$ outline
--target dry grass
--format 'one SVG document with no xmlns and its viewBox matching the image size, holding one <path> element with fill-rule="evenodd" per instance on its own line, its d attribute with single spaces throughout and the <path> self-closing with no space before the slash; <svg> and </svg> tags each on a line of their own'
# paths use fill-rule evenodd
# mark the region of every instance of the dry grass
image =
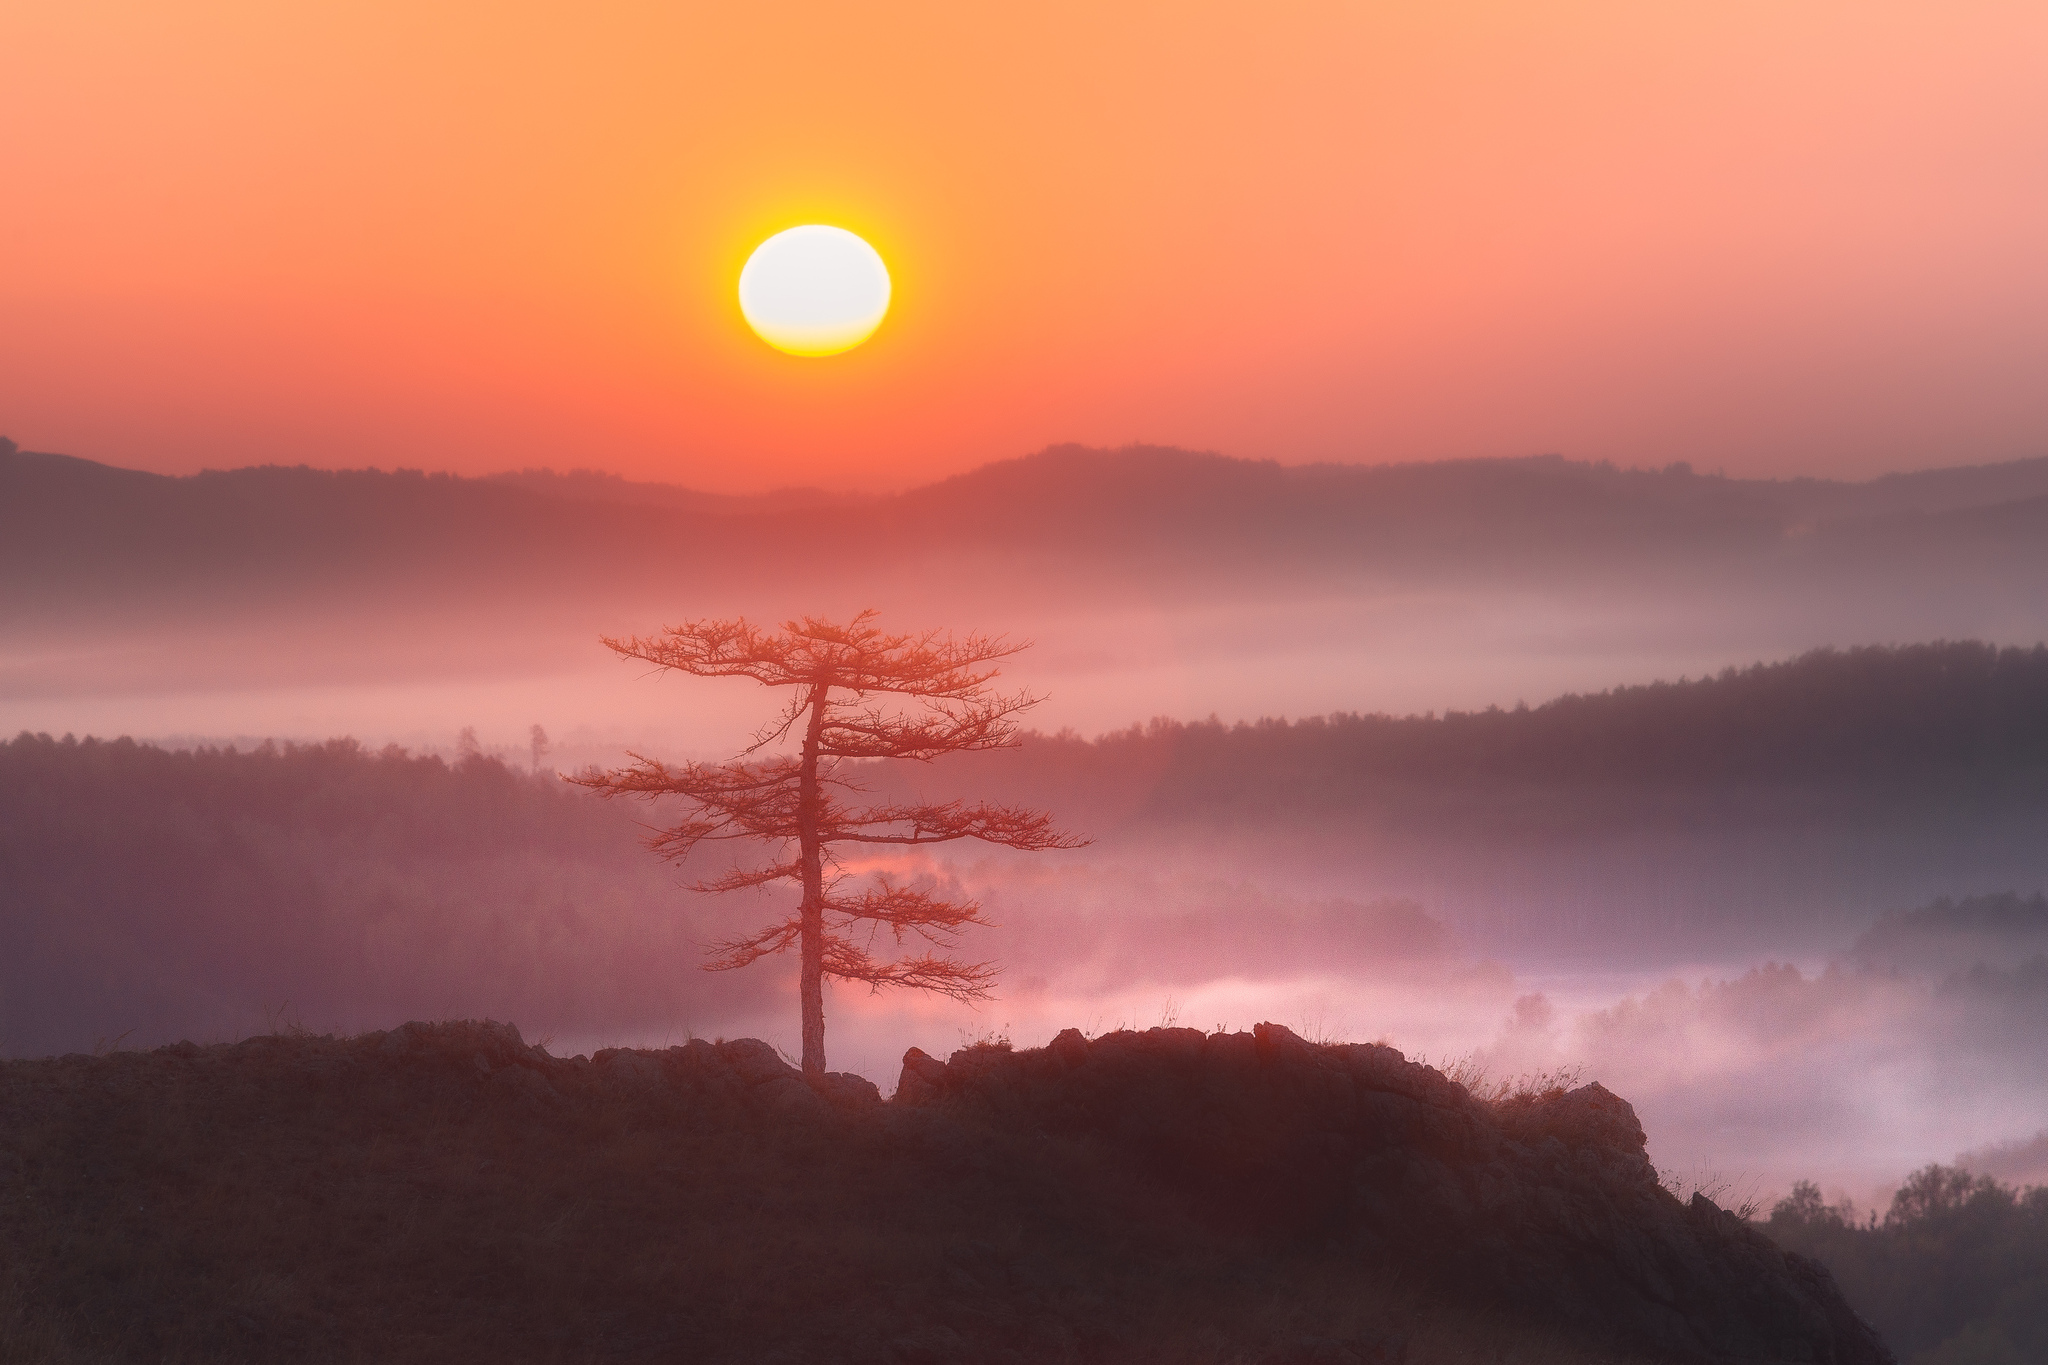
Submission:
<svg viewBox="0 0 2048 1365">
<path fill-rule="evenodd" d="M 1470 1053 L 1437 1064 L 1439 1070 L 1482 1103 L 1498 1106 L 1518 1101 L 1539 1100 L 1558 1096 L 1584 1083 L 1583 1068 L 1575 1064 L 1542 1071 L 1495 1076 Z M 1683 1204 L 1698 1194 L 1746 1220 L 1753 1220 L 1764 1210 L 1759 1180 L 1725 1176 L 1716 1170 L 1703 1168 L 1693 1172 L 1658 1168 L 1659 1182 Z"/>
<path fill-rule="evenodd" d="M 1674 1168 L 1658 1168 L 1659 1182 L 1682 1202 L 1688 1202 L 1696 1193 L 1745 1220 L 1755 1220 L 1764 1210 L 1760 1178 L 1729 1177 L 1710 1167 L 1701 1167 L 1688 1173 Z"/>
<path fill-rule="evenodd" d="M 1435 1064 L 1446 1077 L 1465 1088 L 1474 1098 L 1484 1103 L 1498 1105 L 1511 1100 L 1538 1099 L 1561 1094 L 1583 1084 L 1583 1067 L 1573 1064 L 1548 1070 L 1510 1075 L 1494 1076 L 1470 1053 Z"/>
</svg>

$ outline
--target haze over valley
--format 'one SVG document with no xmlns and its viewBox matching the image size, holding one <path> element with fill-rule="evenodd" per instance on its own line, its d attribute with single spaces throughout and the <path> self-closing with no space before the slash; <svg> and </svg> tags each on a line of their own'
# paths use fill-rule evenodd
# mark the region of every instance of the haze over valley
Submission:
<svg viewBox="0 0 2048 1365">
<path fill-rule="evenodd" d="M 889 1085 L 904 1047 L 999 1035 L 1036 1045 L 1064 1026 L 1286 1023 L 1504 1076 L 1579 1069 L 1637 1104 L 1657 1163 L 1781 1193 L 1804 1177 L 1867 1204 L 1925 1161 L 2029 1150 L 2048 1113 L 2048 1072 L 2029 1043 L 2048 1022 L 2048 839 L 2048 460 L 1841 483 L 1618 469 L 1554 458 L 1386 467 L 1282 466 L 1172 450 L 1062 447 L 901 494 L 713 496 L 582 472 L 478 478 L 276 467 L 172 478 L 20 451 L 0 457 L 0 726 L 9 732 L 8 931 L 35 943 L 0 984 L 0 1041 L 16 1055 L 304 1026 L 356 1030 L 412 1017 L 511 1017 L 559 1051 L 749 1033 L 793 1047 L 792 986 L 773 971 L 705 975 L 700 946 L 762 916 L 762 906 L 694 895 L 638 845 L 649 811 L 599 803 L 553 776 L 642 754 L 724 758 L 766 717 L 758 688 L 647 675 L 596 643 L 697 616 L 883 613 L 886 625 L 1002 631 L 1034 641 L 1002 681 L 1048 693 L 1022 749 L 864 774 L 882 792 L 1027 801 L 1095 840 L 1086 850 L 1025 858 L 967 851 L 862 864 L 978 898 L 996 924 L 964 945 L 1003 967 L 998 1000 L 982 1007 L 838 988 L 829 998 L 835 1063 Z"/>
<path fill-rule="evenodd" d="M 0 727 L 201 738 L 332 737 L 444 747 L 467 725 L 487 743 L 518 748 L 536 721 L 558 739 L 560 763 L 607 762 L 627 744 L 667 753 L 722 754 L 754 725 L 746 688 L 646 686 L 596 644 L 596 635 L 646 632 L 681 615 L 826 616 L 879 606 L 889 621 L 951 623 L 1037 641 L 1006 676 L 1048 697 L 1031 722 L 1093 735 L 1159 716 L 1187 719 L 1480 709 L 1787 658 L 1815 647 L 1967 639 L 2026 645 L 2040 640 L 2048 607 L 2036 585 L 2048 542 L 2048 459 L 1851 482 L 1727 479 L 1681 468 L 1639 472 L 1546 458 L 1400 466 L 1285 466 L 1169 450 L 1059 448 L 893 496 L 714 497 L 594 475 L 485 478 L 274 467 L 174 478 L 19 452 L 0 465 L 0 568 L 16 586 L 0 609 Z"/>
</svg>

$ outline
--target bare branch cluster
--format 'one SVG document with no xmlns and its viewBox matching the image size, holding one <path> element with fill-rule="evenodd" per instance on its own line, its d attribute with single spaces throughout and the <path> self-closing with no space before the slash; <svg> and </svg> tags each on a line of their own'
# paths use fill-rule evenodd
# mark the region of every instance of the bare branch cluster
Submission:
<svg viewBox="0 0 2048 1365">
<path fill-rule="evenodd" d="M 817 688 L 848 690 L 861 703 L 872 694 L 898 694 L 929 704 L 921 717 L 889 717 L 864 704 L 835 704 L 821 739 L 820 756 L 929 758 L 945 752 L 1008 746 L 1016 741 L 1009 719 L 1038 701 L 1027 694 L 995 695 L 985 687 L 999 672 L 989 665 L 1018 653 L 1029 645 L 978 635 L 956 637 L 937 631 L 898 635 L 883 632 L 872 624 L 878 613 L 868 609 L 843 626 L 812 617 L 784 623 L 779 632 L 765 630 L 744 620 L 686 622 L 651 637 L 602 638 L 602 642 L 622 657 L 704 677 L 745 677 L 768 686 L 801 689 L 778 718 L 755 736 L 754 750 L 784 739 L 810 706 L 812 692 Z"/>
<path fill-rule="evenodd" d="M 850 762 L 882 758 L 930 761 L 945 754 L 1010 747 L 1017 743 L 1016 717 L 1040 700 L 1027 692 L 994 692 L 995 664 L 1026 647 L 997 637 L 883 633 L 869 610 L 843 625 L 808 617 L 769 631 L 744 621 L 693 621 L 653 636 L 603 640 L 622 657 L 701 677 L 740 677 L 793 691 L 790 699 L 740 756 L 727 762 L 670 764 L 635 754 L 630 767 L 571 778 L 604 796 L 680 800 L 686 811 L 680 820 L 656 831 L 649 845 L 665 858 L 682 861 L 707 842 L 756 838 L 779 849 L 766 864 L 729 871 L 694 883 L 697 890 L 723 893 L 790 881 L 803 887 L 803 899 L 792 916 L 746 937 L 712 945 L 706 968 L 727 971 L 802 945 L 807 969 L 844 980 L 935 991 L 964 1001 L 987 997 L 996 976 L 992 963 L 963 963 L 945 955 L 963 927 L 985 923 L 973 902 L 949 900 L 881 878 L 859 893 L 842 893 L 846 879 L 832 849 L 841 844 L 919 846 L 970 838 L 1022 850 L 1073 849 L 1086 841 L 1058 831 L 1044 812 L 977 802 L 860 804 Z M 926 946 L 918 956 L 883 960 L 869 950 L 884 927 L 898 944 L 913 936 Z M 800 740 L 797 755 L 763 753 L 794 735 Z M 811 1055 L 807 994 L 806 1066 Z"/>
<path fill-rule="evenodd" d="M 987 925 L 977 903 L 947 900 L 884 878 L 854 896 L 827 895 L 823 904 L 823 971 L 828 976 L 865 983 L 874 989 L 898 986 L 932 990 L 963 1001 L 987 998 L 997 969 L 991 963 L 963 963 L 929 950 L 954 948 L 960 928 Z M 801 910 L 782 921 L 746 937 L 713 944 L 707 970 L 732 970 L 794 946 L 802 930 Z M 898 945 L 914 934 L 930 946 L 917 957 L 890 960 L 877 959 L 870 950 L 878 930 L 886 925 Z M 866 944 L 861 943 L 861 925 L 867 925 Z"/>
</svg>

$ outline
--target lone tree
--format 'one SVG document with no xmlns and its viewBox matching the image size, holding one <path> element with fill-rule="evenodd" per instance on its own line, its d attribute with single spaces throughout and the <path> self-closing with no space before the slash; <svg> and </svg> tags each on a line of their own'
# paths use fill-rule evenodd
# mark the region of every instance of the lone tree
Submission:
<svg viewBox="0 0 2048 1365">
<path fill-rule="evenodd" d="M 706 970 L 733 970 L 794 946 L 799 948 L 803 1070 L 813 1078 L 825 1073 L 823 977 L 933 991 L 965 1001 L 987 998 L 996 969 L 947 956 L 964 926 L 985 923 L 975 902 L 942 899 L 882 875 L 864 889 L 846 892 L 835 845 L 924 845 L 973 838 L 1022 850 L 1072 848 L 1087 842 L 1054 830 L 1047 813 L 967 802 L 855 805 L 845 799 L 865 791 L 848 772 L 849 760 L 890 758 L 929 761 L 947 753 L 1014 747 L 1018 742 L 1014 718 L 1040 698 L 992 691 L 993 664 L 1026 647 L 976 635 L 884 634 L 870 609 L 843 625 L 808 617 L 771 632 L 738 620 L 690 622 L 649 638 L 601 640 L 622 657 L 703 677 L 741 677 L 794 692 L 778 715 L 732 761 L 671 765 L 635 754 L 630 767 L 570 779 L 607 797 L 681 798 L 689 808 L 680 823 L 656 833 L 649 845 L 668 860 L 682 860 L 709 840 L 762 840 L 774 846 L 771 861 L 694 883 L 694 890 L 725 892 L 795 881 L 802 893 L 792 915 L 749 936 L 713 945 Z M 925 941 L 921 954 L 883 961 L 868 951 L 884 926 L 900 944 L 912 933 Z M 798 753 L 761 753 L 800 732 Z M 884 706 L 891 696 L 909 699 L 909 705 Z"/>
</svg>

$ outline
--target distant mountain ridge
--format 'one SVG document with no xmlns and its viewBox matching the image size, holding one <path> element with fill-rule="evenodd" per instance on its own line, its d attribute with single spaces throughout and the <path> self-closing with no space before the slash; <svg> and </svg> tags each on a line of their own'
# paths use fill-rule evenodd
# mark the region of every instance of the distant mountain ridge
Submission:
<svg viewBox="0 0 2048 1365">
<path fill-rule="evenodd" d="M 833 492 L 813 487 L 790 487 L 759 494 L 714 494 L 673 484 L 629 480 L 620 475 L 596 469 L 580 467 L 562 472 L 543 466 L 481 477 L 483 481 L 516 487 L 545 496 L 602 503 L 658 507 L 717 515 L 850 505 L 873 500 L 859 495 Z"/>
<path fill-rule="evenodd" d="M 268 466 L 173 477 L 115 468 L 79 458 L 19 451 L 0 445 L 0 572 L 18 609 L 75 598 L 157 594 L 201 586 L 275 593 L 329 584 L 407 586 L 629 581 L 686 574 L 693 580 L 908 570 L 927 560 L 997 559 L 1094 568 L 1120 578 L 1236 582 L 1272 576 L 1514 577 L 1772 563 L 1865 565 L 1892 557 L 2048 562 L 2048 458 L 1899 475 L 1858 483 L 1732 479 L 1686 469 L 1626 470 L 1551 456 L 1380 466 L 1278 464 L 1161 447 L 1055 447 L 896 494 L 870 497 L 800 490 L 736 498 L 582 472 L 529 471 L 492 477 Z"/>
</svg>

